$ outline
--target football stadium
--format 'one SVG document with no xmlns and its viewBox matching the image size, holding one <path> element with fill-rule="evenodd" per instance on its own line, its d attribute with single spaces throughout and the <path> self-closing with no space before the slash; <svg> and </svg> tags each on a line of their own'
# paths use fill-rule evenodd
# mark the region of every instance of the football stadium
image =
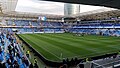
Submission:
<svg viewBox="0 0 120 68">
<path fill-rule="evenodd" d="M 120 68 L 120 9 L 119 0 L 44 0 L 0 0 L 0 68 Z"/>
</svg>

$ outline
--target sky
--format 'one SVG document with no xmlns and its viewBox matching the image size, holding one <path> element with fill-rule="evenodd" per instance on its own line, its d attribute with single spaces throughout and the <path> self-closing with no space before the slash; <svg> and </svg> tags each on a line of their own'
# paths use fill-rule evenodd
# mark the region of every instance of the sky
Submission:
<svg viewBox="0 0 120 68">
<path fill-rule="evenodd" d="M 18 1 L 15 11 L 22 12 L 26 12 L 37 13 L 48 14 L 63 15 L 64 15 L 64 3 L 52 2 L 47 1 L 33 0 L 18 0 Z M 100 9 L 104 9 L 105 7 L 96 6 L 84 5 L 80 5 L 80 11 L 81 13 L 94 10 Z"/>
</svg>

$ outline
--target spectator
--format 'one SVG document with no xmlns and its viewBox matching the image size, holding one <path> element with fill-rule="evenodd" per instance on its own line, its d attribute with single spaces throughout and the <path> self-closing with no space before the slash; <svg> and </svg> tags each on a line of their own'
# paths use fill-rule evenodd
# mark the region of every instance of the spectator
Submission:
<svg viewBox="0 0 120 68">
<path fill-rule="evenodd" d="M 37 64 L 38 63 L 34 63 L 34 68 L 39 68 Z"/>
<path fill-rule="evenodd" d="M 30 51 L 28 50 L 26 51 L 26 55 L 29 59 L 30 57 L 29 54 L 30 56 Z"/>
<path fill-rule="evenodd" d="M 31 63 L 29 66 L 29 68 L 33 68 L 33 64 Z"/>
<path fill-rule="evenodd" d="M 15 59 L 14 64 L 14 68 L 20 68 L 18 63 Z"/>
<path fill-rule="evenodd" d="M 1 68 L 7 68 L 4 62 Z"/>
<path fill-rule="evenodd" d="M 37 63 L 37 59 L 35 57 L 34 59 L 34 63 Z"/>
</svg>

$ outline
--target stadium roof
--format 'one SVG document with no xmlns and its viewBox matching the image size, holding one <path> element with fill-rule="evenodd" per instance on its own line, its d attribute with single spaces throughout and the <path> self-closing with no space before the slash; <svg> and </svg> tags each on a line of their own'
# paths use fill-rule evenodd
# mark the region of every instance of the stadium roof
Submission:
<svg viewBox="0 0 120 68">
<path fill-rule="evenodd" d="M 22 12 L 16 12 L 15 10 L 18 0 L 0 0 L 0 15 L 6 16 L 21 17 L 34 17 L 43 16 L 47 16 L 49 18 L 56 18 L 59 17 L 57 18 L 64 17 L 63 15 L 59 15 L 45 14 L 36 13 Z M 75 3 L 85 4 L 92 5 L 99 5 L 106 6 L 110 7 L 119 8 L 118 5 L 119 7 L 118 2 L 119 4 L 119 0 L 46 0 L 49 1 L 56 1 L 60 2 Z M 102 9 L 104 10 L 99 9 L 101 10 L 96 10 L 88 12 L 85 12 L 81 14 L 77 14 L 77 16 L 80 15 L 80 16 L 85 15 L 97 13 L 108 11 L 109 10 L 106 10 Z M 75 14 L 74 16 L 76 16 Z M 118 7 L 115 7 L 116 6 Z"/>
<path fill-rule="evenodd" d="M 99 13 L 111 11 L 115 10 L 119 10 L 117 9 L 110 8 L 106 8 L 104 9 L 99 9 L 87 12 L 84 12 L 79 14 L 73 15 L 76 16 L 82 16 L 94 14 Z"/>
<path fill-rule="evenodd" d="M 18 0 L 0 0 L 0 15 L 4 16 L 8 16 L 19 17 L 33 17 L 46 16 L 48 18 L 58 18 L 63 17 L 63 15 L 59 15 L 45 14 L 37 13 L 23 12 L 19 12 L 15 11 L 15 10 Z"/>
<path fill-rule="evenodd" d="M 114 8 L 120 9 L 120 0 L 45 0 L 48 1 L 52 1 L 59 2 L 70 3 L 83 4 L 89 5 L 102 6 Z"/>
<path fill-rule="evenodd" d="M 111 11 L 102 12 L 98 13 L 90 14 L 90 13 L 86 15 L 82 15 L 81 17 L 81 15 L 77 15 L 76 17 L 82 20 L 87 19 L 85 20 L 89 19 L 87 20 L 92 19 L 102 19 L 111 18 L 120 17 L 120 10 L 113 10 Z"/>
</svg>

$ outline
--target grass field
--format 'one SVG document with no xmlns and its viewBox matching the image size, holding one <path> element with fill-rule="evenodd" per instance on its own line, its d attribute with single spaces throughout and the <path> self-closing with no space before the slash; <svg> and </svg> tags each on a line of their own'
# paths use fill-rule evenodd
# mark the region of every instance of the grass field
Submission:
<svg viewBox="0 0 120 68">
<path fill-rule="evenodd" d="M 116 52 L 120 50 L 120 37 L 110 37 L 90 35 L 82 36 L 84 37 L 77 36 L 73 36 L 73 34 L 20 34 L 18 35 L 22 38 L 28 43 L 41 54 L 47 59 L 49 60 L 56 61 L 61 61 L 63 57 L 64 58 L 68 58 L 70 59 L 75 57 L 82 58 L 96 56 L 102 55 L 108 53 Z"/>
</svg>

